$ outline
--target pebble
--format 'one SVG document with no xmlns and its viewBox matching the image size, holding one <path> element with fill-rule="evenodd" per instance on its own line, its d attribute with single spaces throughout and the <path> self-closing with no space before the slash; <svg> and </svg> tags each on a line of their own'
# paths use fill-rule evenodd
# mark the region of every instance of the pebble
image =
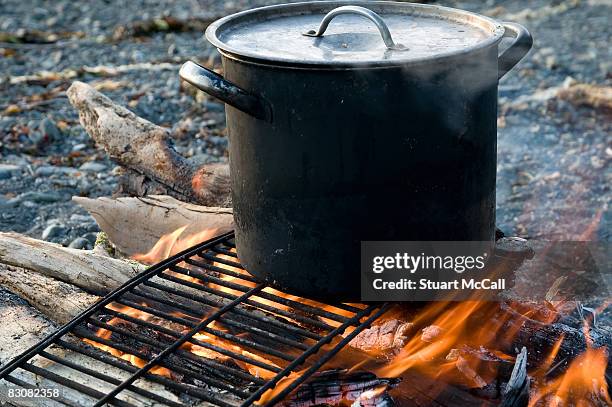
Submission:
<svg viewBox="0 0 612 407">
<path fill-rule="evenodd" d="M 82 237 L 78 237 L 72 241 L 69 245 L 70 248 L 79 249 L 84 249 L 91 246 L 91 245 L 90 241 Z"/>
<path fill-rule="evenodd" d="M 207 139 L 213 144 L 218 145 L 223 147 L 227 147 L 228 143 L 228 141 L 227 137 L 213 136 L 211 136 Z"/>
<path fill-rule="evenodd" d="M 13 199 L 19 199 L 19 202 L 27 201 L 31 201 L 39 203 L 48 203 L 61 201 L 63 200 L 62 196 L 56 193 L 52 192 L 40 192 L 30 191 L 24 193 Z"/>
<path fill-rule="evenodd" d="M 41 132 L 36 130 L 32 130 L 28 135 L 30 142 L 36 146 L 38 146 L 42 145 L 45 140 L 44 136 Z"/>
<path fill-rule="evenodd" d="M 83 239 L 84 238 L 90 242 L 92 246 L 95 244 L 97 237 L 97 232 L 91 232 L 83 235 Z"/>
<path fill-rule="evenodd" d="M 36 175 L 39 176 L 64 175 L 70 175 L 78 172 L 78 170 L 74 168 L 70 167 L 56 166 L 41 166 L 36 169 L 35 172 Z"/>
<path fill-rule="evenodd" d="M 89 224 L 89 223 L 93 222 L 93 219 L 91 215 L 72 214 L 70 217 L 71 222 L 72 221 Z"/>
<path fill-rule="evenodd" d="M 77 144 L 72 147 L 72 151 L 75 152 L 85 150 L 87 148 L 87 144 L 81 143 L 79 144 Z"/>
<path fill-rule="evenodd" d="M 47 117 L 40 122 L 39 129 L 43 136 L 44 137 L 49 140 L 56 140 L 60 139 L 61 132 L 56 125 L 54 121 Z"/>
<path fill-rule="evenodd" d="M 107 166 L 101 163 L 95 162 L 87 162 L 85 163 L 79 167 L 79 169 L 84 171 L 99 172 L 106 170 Z"/>
<path fill-rule="evenodd" d="M 0 164 L 0 179 L 8 179 L 12 177 L 13 175 L 21 170 L 21 167 L 17 166 L 18 165 L 4 164 Z"/>
<path fill-rule="evenodd" d="M 90 223 L 86 228 L 87 231 L 89 232 L 96 233 L 96 234 L 101 231 L 100 230 L 99 227 L 97 223 Z"/>
<path fill-rule="evenodd" d="M 61 226 L 56 224 L 53 224 L 44 229 L 42 233 L 42 239 L 45 240 L 49 240 L 59 236 L 65 233 L 66 229 L 65 228 Z"/>
</svg>

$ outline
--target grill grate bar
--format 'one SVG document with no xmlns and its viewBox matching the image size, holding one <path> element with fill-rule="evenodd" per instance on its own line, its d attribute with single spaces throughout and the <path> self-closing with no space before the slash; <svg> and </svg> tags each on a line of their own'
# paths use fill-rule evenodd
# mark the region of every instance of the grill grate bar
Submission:
<svg viewBox="0 0 612 407">
<path fill-rule="evenodd" d="M 131 373 L 137 372 L 138 368 L 102 352 L 71 344 L 61 340 L 57 343 L 65 348 L 82 354 L 115 367 Z M 228 391 L 242 398 L 247 398 L 250 394 L 237 388 L 230 386 L 226 383 L 179 366 L 174 365 L 167 361 L 163 361 L 160 366 L 173 370 L 178 373 L 191 376 L 212 386 L 224 390 Z M 210 394 L 196 387 L 174 381 L 159 375 L 148 373 L 144 377 L 149 380 L 162 384 L 177 391 L 202 399 L 206 397 L 210 397 Z M 140 356 L 135 355 L 145 360 L 149 360 L 145 354 Z"/>
<path fill-rule="evenodd" d="M 235 321 L 221 317 L 218 320 L 228 326 L 233 326 L 252 333 L 256 335 L 265 337 L 268 339 L 278 341 L 290 346 L 291 346 L 304 350 L 309 349 L 307 345 L 282 337 L 270 332 L 266 331 Z M 142 311 L 149 314 L 189 327 L 193 327 L 196 323 L 181 317 L 174 316 L 163 311 L 160 311 L 154 308 L 143 306 L 135 302 L 127 300 L 118 300 L 119 303 Z M 202 330 L 214 334 L 214 332 L 222 332 L 206 327 Z M 235 336 L 236 341 L 244 341 L 244 339 Z M 107 308 L 104 310 L 113 312 Z M 283 357 L 279 355 L 278 357 Z"/>
<path fill-rule="evenodd" d="M 260 344 L 236 336 L 228 333 L 223 332 L 213 328 L 205 327 L 202 331 L 206 332 L 233 342 L 243 344 L 283 359 L 287 357 L 285 354 Z M 196 323 L 180 317 L 174 316 L 162 311 L 149 311 L 149 307 L 140 306 L 136 307 L 134 302 L 130 302 L 130 306 L 165 319 L 171 321 L 176 322 L 189 327 L 194 327 Z M 167 302 L 163 300 L 156 299 L 147 294 L 139 293 L 136 295 L 166 304 L 173 304 L 171 301 Z M 189 310 L 189 314 L 197 320 L 199 320 L 198 316 L 202 315 L 202 311 L 197 312 Z M 257 333 L 256 329 L 252 329 L 245 325 L 241 325 L 245 328 L 255 333 Z M 301 349 L 304 345 L 297 342 L 294 342 L 297 348 Z M 151 328 L 156 329 L 154 327 L 159 325 L 152 324 Z M 177 307 L 186 310 L 189 308 L 179 307 L 177 303 Z M 136 319 L 133 323 L 142 323 Z M 270 337 L 269 332 L 266 336 Z"/>
<path fill-rule="evenodd" d="M 211 315 L 202 320 L 197 326 L 193 328 L 170 346 L 165 349 L 141 368 L 129 378 L 124 381 L 113 390 L 97 402 L 93 407 L 100 407 L 110 400 L 114 400 L 116 395 L 143 375 L 148 372 L 169 354 L 175 351 L 190 338 L 201 330 L 201 328 L 207 325 L 213 321 L 218 317 L 237 305 L 245 299 L 262 290 L 266 286 L 263 284 L 259 284 L 232 302 L 226 305 Z"/>
<path fill-rule="evenodd" d="M 26 363 L 21 368 L 39 376 L 41 376 L 63 386 L 77 391 L 81 393 L 97 399 L 104 396 L 104 393 L 84 385 L 42 368 L 36 366 L 30 363 Z M 137 407 L 130 403 L 116 398 L 109 403 L 119 407 Z"/>
<path fill-rule="evenodd" d="M 296 301 L 287 298 L 281 297 L 271 293 L 262 291 L 255 296 L 268 300 L 311 314 L 337 321 L 338 322 L 346 322 L 348 318 Z M 220 285 L 221 286 L 238 291 L 245 292 L 251 287 L 232 282 L 229 282 L 219 278 L 207 275 L 195 270 L 191 270 L 178 266 L 172 266 L 171 270 L 200 279 L 200 280 Z M 324 328 L 330 328 L 329 324 L 328 326 Z"/>
<path fill-rule="evenodd" d="M 205 358 L 201 358 L 189 352 L 179 351 L 177 354 L 195 363 L 197 367 L 207 367 L 211 370 L 219 371 L 247 381 L 251 381 L 258 384 L 265 384 L 264 380 L 255 377 L 247 373 Z M 76 328 L 73 333 L 83 338 L 112 347 L 128 354 L 132 354 L 144 360 L 151 360 L 151 357 L 127 346 L 121 343 L 105 339 L 97 336 L 88 330 L 81 328 Z M 178 371 L 173 364 L 164 361 L 164 366 L 172 370 Z"/>
<path fill-rule="evenodd" d="M 264 337 L 272 341 L 280 342 L 280 343 L 302 350 L 307 350 L 309 346 L 305 344 L 295 341 L 261 329 L 256 327 L 252 327 L 236 321 L 220 318 L 219 320 L 226 325 L 229 326 L 253 333 L 255 335 Z"/>
<path fill-rule="evenodd" d="M 284 310 L 276 308 L 270 305 L 251 300 L 245 300 L 244 304 L 250 305 L 254 307 L 298 321 L 308 325 L 327 330 L 333 329 L 333 327 L 320 321 L 316 320 L 297 314 L 288 312 Z M 179 282 L 185 285 L 201 291 L 208 292 L 232 300 L 236 298 L 236 296 L 228 293 L 215 291 L 208 287 L 200 285 L 171 276 L 162 273 L 159 277 L 175 282 Z M 201 281 L 207 281 L 203 277 Z"/>
<path fill-rule="evenodd" d="M 257 280 L 250 275 L 219 267 L 191 258 L 186 260 L 186 263 L 199 267 L 215 271 L 250 282 L 257 282 Z M 243 268 L 241 264 L 236 262 L 208 254 L 204 252 L 197 255 L 201 258 L 215 262 L 221 263 L 228 266 L 241 269 Z M 348 304 L 341 303 L 335 304 L 331 304 L 315 301 L 319 304 L 336 308 L 353 313 L 361 311 L 361 309 Z"/>
<path fill-rule="evenodd" d="M 375 307 L 373 306 L 369 306 L 357 314 L 347 322 L 331 332 L 314 346 L 297 358 L 289 365 L 274 379 L 270 381 L 263 386 L 246 401 L 242 406 L 248 406 L 259 399 L 262 394 L 276 385 L 281 378 L 287 376 L 297 367 L 304 363 L 305 360 L 312 354 L 317 352 L 325 345 L 332 342 L 331 341 L 336 337 L 341 334 L 351 325 L 357 322 L 362 318 L 369 315 Z"/>
<path fill-rule="evenodd" d="M 218 247 L 212 247 L 211 250 L 220 254 L 223 254 L 232 257 L 237 258 L 237 254 L 229 250 Z"/>
<path fill-rule="evenodd" d="M 186 341 L 187 342 L 197 345 L 233 359 L 239 360 L 252 365 L 257 366 L 272 372 L 278 373 L 280 369 L 262 362 L 244 356 L 240 354 L 235 353 L 223 348 L 203 342 L 190 336 Z M 147 343 L 162 350 L 170 344 L 168 343 L 159 342 L 139 334 L 134 333 L 128 330 L 89 318 L 88 322 L 99 327 L 136 339 L 142 342 Z M 180 338 L 181 334 L 171 333 L 170 335 L 176 339 Z"/>
<path fill-rule="evenodd" d="M 273 356 L 290 361 L 294 359 L 283 353 L 254 342 L 225 332 L 206 327 L 201 330 L 202 331 L 226 340 L 254 349 L 258 350 L 267 354 Z M 179 334 L 172 330 L 159 325 L 154 324 L 113 310 L 109 310 L 109 313 L 114 315 L 123 320 L 149 328 L 172 337 L 179 337 Z M 202 346 L 202 341 L 192 338 L 188 342 Z M 195 326 L 195 323 L 192 323 L 188 326 Z"/>
<path fill-rule="evenodd" d="M 192 258 L 186 260 L 186 263 L 200 268 L 205 269 L 223 274 L 229 276 L 253 283 L 259 282 L 251 276 L 243 273 L 220 267 L 215 266 L 214 264 L 210 264 L 203 261 Z M 199 257 L 214 262 L 221 263 L 228 266 L 236 268 L 241 268 L 242 266 L 238 263 L 214 256 L 208 255 L 203 253 L 198 255 Z"/>
<path fill-rule="evenodd" d="M 117 385 L 120 384 L 120 380 L 88 368 L 83 367 L 75 363 L 43 351 L 39 355 L 47 359 L 63 365 L 77 371 L 111 384 Z M 128 390 L 146 397 L 149 399 L 162 403 L 170 407 L 185 407 L 185 405 L 173 401 L 148 391 L 132 385 L 127 388 Z"/>
<path fill-rule="evenodd" d="M 223 264 L 238 269 L 242 269 L 243 267 L 240 263 L 220 257 L 209 254 L 205 252 L 201 252 L 198 256 L 204 259 Z M 257 282 L 257 280 L 251 276 L 246 274 L 227 269 L 228 270 L 218 267 L 222 273 L 235 276 L 248 281 Z M 192 258 L 187 262 L 201 267 L 204 267 L 201 265 L 209 265 L 199 260 L 197 260 Z"/>
<path fill-rule="evenodd" d="M 247 274 L 240 264 L 231 232 L 197 245 L 151 267 L 108 295 L 41 342 L 0 368 L 0 378 L 21 387 L 34 386 L 10 374 L 19 368 L 70 389 L 69 398 L 57 402 L 74 407 L 73 397 L 81 396 L 95 407 L 110 404 L 121 407 L 131 407 L 135 402 L 155 403 L 172 407 L 183 407 L 187 396 L 221 407 L 252 406 L 254 402 L 284 379 L 291 377 L 290 387 L 276 393 L 275 400 L 285 396 L 336 354 L 345 345 L 383 312 L 384 307 L 374 305 L 328 304 L 294 296 L 284 296 Z M 55 363 L 43 368 L 32 362 L 35 355 Z M 55 351 L 57 346 L 82 356 L 77 360 Z M 182 398 L 178 399 L 166 392 L 159 392 L 155 386 L 163 386 Z M 86 342 L 75 341 L 74 337 L 67 339 L 71 333 Z M 104 363 L 108 368 L 98 370 L 98 363 Z M 353 331 L 343 337 L 343 332 L 351 327 Z M 61 372 L 69 372 L 68 377 L 62 377 Z M 83 382 L 74 378 L 81 374 Z"/>
<path fill-rule="evenodd" d="M 179 261 L 183 258 L 197 254 L 206 244 L 215 244 L 221 242 L 233 234 L 233 232 L 229 232 L 218 237 L 186 250 L 153 266 L 141 273 L 133 279 L 105 296 L 103 299 L 87 308 L 84 312 L 74 318 L 40 343 L 35 345 L 0 369 L 0 378 L 9 374 L 15 369 L 37 354 L 38 351 L 45 348 L 67 333 L 84 319 L 95 313 L 99 309 L 114 301 L 114 299 L 134 288 L 143 281 L 167 269 L 170 265 Z"/>
<path fill-rule="evenodd" d="M 269 325 L 273 325 L 277 328 L 283 329 L 304 337 L 316 340 L 321 339 L 321 336 L 314 333 L 288 323 L 284 323 L 272 318 L 257 315 L 238 307 L 228 312 L 228 315 L 236 316 L 237 315 L 243 316 L 262 324 Z M 142 284 L 179 296 L 187 299 L 207 305 L 218 307 L 222 305 L 209 299 L 192 293 L 184 292 L 149 281 Z M 227 315 L 220 318 L 220 319 L 227 323 L 229 317 Z M 235 320 L 232 317 L 231 321 Z"/>
<path fill-rule="evenodd" d="M 151 308 L 143 306 L 137 303 L 126 300 L 117 300 L 118 303 L 134 308 L 153 315 L 161 317 L 174 322 L 178 323 L 187 327 L 192 327 L 196 325 L 193 322 L 179 317 L 175 317 L 164 312 Z M 229 321 L 223 318 L 219 318 L 219 321 L 232 326 L 245 328 L 243 329 L 260 336 L 265 336 L 272 340 L 276 340 L 277 336 L 266 331 L 229 320 Z"/>
</svg>

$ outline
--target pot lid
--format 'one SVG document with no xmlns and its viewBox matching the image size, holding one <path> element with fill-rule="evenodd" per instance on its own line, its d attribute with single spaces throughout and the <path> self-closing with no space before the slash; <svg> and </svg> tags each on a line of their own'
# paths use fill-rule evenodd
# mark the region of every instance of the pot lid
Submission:
<svg viewBox="0 0 612 407">
<path fill-rule="evenodd" d="M 338 67 L 377 66 L 398 65 L 467 53 L 493 44 L 500 40 L 504 33 L 504 27 L 494 20 L 466 11 L 439 6 L 383 1 L 318 1 L 270 6 L 252 9 L 225 17 L 211 24 L 206 31 L 206 38 L 227 55 L 240 59 L 252 60 L 267 64 L 333 68 Z"/>
</svg>

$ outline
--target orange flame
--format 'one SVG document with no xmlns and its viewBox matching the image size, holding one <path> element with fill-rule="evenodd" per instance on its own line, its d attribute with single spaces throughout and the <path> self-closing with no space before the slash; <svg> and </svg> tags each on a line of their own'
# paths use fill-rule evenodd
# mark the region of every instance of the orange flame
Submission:
<svg viewBox="0 0 612 407">
<path fill-rule="evenodd" d="M 589 348 L 572 361 L 566 372 L 561 376 L 536 388 L 530 396 L 529 407 L 542 406 L 567 406 L 586 407 L 596 405 L 612 405 L 605 376 L 608 359 L 607 350 L 603 348 Z"/>
<path fill-rule="evenodd" d="M 260 398 L 256 403 L 256 405 L 264 405 L 271 401 L 276 395 L 280 393 L 284 390 L 296 379 L 304 373 L 306 369 L 302 370 L 303 371 L 292 372 L 287 376 L 283 378 L 277 383 L 275 387 L 267 390 Z"/>
<path fill-rule="evenodd" d="M 154 264 L 182 251 L 196 244 L 210 239 L 217 235 L 218 229 L 207 229 L 197 233 L 184 236 L 183 235 L 188 226 L 183 226 L 168 234 L 162 236 L 156 244 L 145 254 L 137 254 L 133 256 L 133 259 L 146 264 Z"/>
<path fill-rule="evenodd" d="M 89 344 L 126 361 L 140 368 L 144 367 L 148 362 L 134 355 L 126 353 L 105 344 L 99 343 L 85 338 L 84 341 Z M 105 307 L 115 311 L 120 312 L 126 315 L 148 321 L 150 315 L 130 307 L 125 306 L 118 304 L 111 303 Z M 160 366 L 156 366 L 151 369 L 151 373 L 167 377 L 171 377 L 171 372 L 165 368 Z M 96 334 L 99 337 L 106 340 L 110 339 L 112 335 L 112 331 L 104 328 L 99 328 Z M 122 323 L 125 324 L 131 324 L 117 317 L 113 317 L 108 323 L 110 325 L 115 326 Z"/>
<path fill-rule="evenodd" d="M 398 377 L 407 370 L 415 368 L 437 377 L 454 369 L 458 369 L 469 376 L 475 387 L 482 387 L 483 380 L 491 379 L 492 377 L 481 378 L 471 373 L 480 371 L 477 360 L 475 366 L 468 366 L 465 358 L 457 356 L 456 349 L 466 345 L 472 345 L 477 349 L 482 346 L 487 347 L 494 344 L 498 339 L 496 327 L 500 327 L 504 321 L 494 318 L 493 312 L 496 308 L 485 302 L 473 301 L 451 303 L 441 302 L 431 304 L 415 317 L 414 322 L 417 326 L 426 326 L 421 331 L 421 335 L 414 335 L 406 344 L 398 355 L 389 363 L 378 370 L 377 374 L 382 377 Z M 474 326 L 473 320 L 476 313 L 481 314 L 483 318 L 490 321 L 489 325 Z M 512 360 L 510 356 L 499 352 L 495 355 L 503 359 Z"/>
</svg>

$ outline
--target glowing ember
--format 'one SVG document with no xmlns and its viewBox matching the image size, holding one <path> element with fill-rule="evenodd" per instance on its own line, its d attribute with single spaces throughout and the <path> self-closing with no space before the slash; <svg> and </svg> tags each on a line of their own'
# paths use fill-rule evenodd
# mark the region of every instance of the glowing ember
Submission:
<svg viewBox="0 0 612 407">
<path fill-rule="evenodd" d="M 425 326 L 422 331 L 411 338 L 392 361 L 378 370 L 377 374 L 382 377 L 398 377 L 408 369 L 418 369 L 437 377 L 449 369 L 455 368 L 455 363 L 448 363 L 448 356 L 453 350 L 466 345 L 478 348 L 482 347 L 495 349 L 494 345 L 498 339 L 497 330 L 505 321 L 494 318 L 497 308 L 486 302 L 467 302 L 449 303 L 441 302 L 432 304 L 427 307 L 412 321 L 418 326 Z M 474 326 L 473 316 L 478 313 L 491 323 Z M 471 370 L 479 371 L 478 366 L 472 366 Z M 502 358 L 511 358 L 501 353 Z"/>
<path fill-rule="evenodd" d="M 84 341 L 89 344 L 111 354 L 116 357 L 123 359 L 140 368 L 144 367 L 146 365 L 147 361 L 129 353 L 125 353 L 108 345 L 96 342 L 85 338 Z M 138 318 L 146 321 L 150 319 L 150 315 L 133 308 L 112 303 L 106 306 L 108 308 L 115 311 L 120 312 L 131 317 Z M 171 372 L 167 369 L 161 366 L 157 366 L 151 369 L 151 373 L 167 377 L 171 377 Z M 106 340 L 110 339 L 112 335 L 112 331 L 101 327 L 96 333 L 97 336 Z M 121 324 L 130 324 L 118 317 L 113 317 L 108 323 L 109 325 L 114 326 Z"/>
</svg>

